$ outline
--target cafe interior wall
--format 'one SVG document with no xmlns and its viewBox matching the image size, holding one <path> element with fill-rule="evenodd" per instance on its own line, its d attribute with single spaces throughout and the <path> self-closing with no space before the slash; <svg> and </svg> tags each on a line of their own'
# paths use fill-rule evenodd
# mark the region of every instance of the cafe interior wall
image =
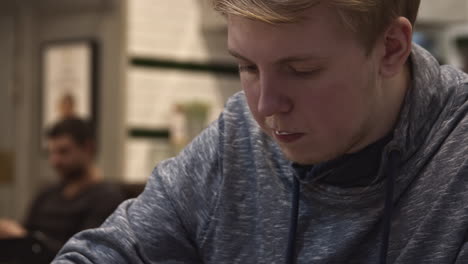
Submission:
<svg viewBox="0 0 468 264">
<path fill-rule="evenodd" d="M 459 47 L 460 39 L 467 39 L 468 35 L 468 0 L 446 0 L 442 1 L 436 0 L 422 0 L 416 27 L 415 28 L 416 32 L 414 40 L 426 48 L 438 59 L 441 64 L 449 64 L 461 68 L 466 68 L 465 64 L 467 60 L 466 55 L 462 52 L 463 47 Z"/>
<path fill-rule="evenodd" d="M 227 52 L 226 43 L 226 29 L 225 20 L 211 9 L 207 0 L 188 0 L 166 1 L 139 0 L 128 2 L 127 30 L 129 63 L 127 73 L 127 103 L 126 126 L 129 132 L 126 142 L 126 154 L 124 180 L 136 183 L 144 183 L 155 166 L 162 160 L 177 154 L 180 149 L 202 128 L 218 117 L 227 98 L 234 93 L 240 90 L 236 63 Z M 192 119 L 202 107 L 205 117 L 194 123 Z M 178 131 L 186 131 L 181 133 L 174 133 L 173 127 L 179 127 Z M 174 134 L 182 135 L 180 140 L 174 140 Z M 180 117 L 179 109 L 184 117 Z"/>
</svg>

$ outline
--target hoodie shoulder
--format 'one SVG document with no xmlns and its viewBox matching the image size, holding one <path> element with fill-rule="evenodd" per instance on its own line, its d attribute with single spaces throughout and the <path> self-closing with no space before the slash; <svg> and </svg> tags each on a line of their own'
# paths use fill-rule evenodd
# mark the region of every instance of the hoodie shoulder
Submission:
<svg viewBox="0 0 468 264">
<path fill-rule="evenodd" d="M 441 66 L 441 89 L 447 91 L 447 100 L 448 102 L 452 101 L 451 107 L 456 108 L 452 110 L 455 110 L 462 107 L 468 103 L 468 75 L 464 72 L 452 66 L 448 65 L 443 65 L 445 66 Z"/>
</svg>

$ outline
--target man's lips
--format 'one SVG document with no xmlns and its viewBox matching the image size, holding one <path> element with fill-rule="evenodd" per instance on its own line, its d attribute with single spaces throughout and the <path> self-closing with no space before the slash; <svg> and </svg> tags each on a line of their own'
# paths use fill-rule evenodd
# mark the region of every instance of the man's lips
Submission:
<svg viewBox="0 0 468 264">
<path fill-rule="evenodd" d="M 291 143 L 298 140 L 304 136 L 306 134 L 302 133 L 290 132 L 276 130 L 272 130 L 274 131 L 274 137 L 280 142 L 287 143 Z"/>
</svg>

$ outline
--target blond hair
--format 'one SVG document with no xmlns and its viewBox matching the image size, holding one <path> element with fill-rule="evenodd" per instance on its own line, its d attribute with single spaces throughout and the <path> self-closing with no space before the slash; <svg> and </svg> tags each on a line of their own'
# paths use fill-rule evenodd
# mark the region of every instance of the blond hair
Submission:
<svg viewBox="0 0 468 264">
<path fill-rule="evenodd" d="M 414 25 L 419 7 L 420 0 L 327 0 L 326 2 L 336 8 L 344 25 L 357 34 L 358 38 L 362 43 L 368 52 L 371 50 L 377 39 L 390 23 L 394 19 L 401 16 L 405 17 Z M 291 23 L 300 21 L 305 10 L 324 1 L 316 0 L 211 0 L 215 10 L 225 15 L 229 14 L 241 16 L 261 21 L 272 24 Z"/>
</svg>

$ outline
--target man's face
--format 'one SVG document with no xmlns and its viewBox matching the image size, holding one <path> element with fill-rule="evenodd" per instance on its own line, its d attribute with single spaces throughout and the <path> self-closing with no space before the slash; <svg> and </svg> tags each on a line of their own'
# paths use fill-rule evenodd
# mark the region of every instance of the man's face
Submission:
<svg viewBox="0 0 468 264">
<path fill-rule="evenodd" d="M 64 181 L 71 181 L 76 180 L 84 176 L 85 170 L 87 165 L 90 160 L 90 153 L 87 147 L 78 145 L 69 135 L 64 135 L 53 138 L 49 138 L 47 144 L 48 142 L 49 162 L 50 164 Z"/>
<path fill-rule="evenodd" d="M 378 70 L 380 60 L 374 51 L 369 56 L 353 34 L 342 25 L 336 12 L 322 4 L 306 10 L 308 18 L 300 23 L 273 25 L 232 15 L 228 16 L 228 44 L 230 52 L 238 59 L 241 82 L 252 114 L 262 129 L 278 143 L 288 159 L 303 164 L 312 164 L 332 159 L 346 153 L 357 151 L 370 143 L 369 138 L 379 122 L 377 117 L 379 103 L 382 100 Z"/>
</svg>

